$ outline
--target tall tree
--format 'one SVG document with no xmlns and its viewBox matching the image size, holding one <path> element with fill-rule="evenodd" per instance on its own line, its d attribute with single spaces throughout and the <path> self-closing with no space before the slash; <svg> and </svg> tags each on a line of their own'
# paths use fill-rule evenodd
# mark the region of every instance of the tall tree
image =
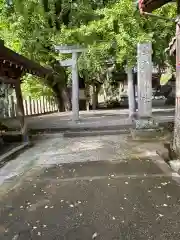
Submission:
<svg viewBox="0 0 180 240">
<path fill-rule="evenodd" d="M 157 20 L 147 18 L 143 19 L 133 5 L 132 1 L 128 0 L 102 0 L 97 3 L 89 0 L 75 0 L 71 1 L 59 0 L 45 0 L 39 1 L 31 0 L 27 1 L 13 0 L 7 4 L 7 0 L 1 0 L 0 5 L 0 32 L 8 46 L 32 59 L 44 64 L 49 64 L 54 59 L 58 59 L 53 49 L 53 45 L 60 44 L 82 44 L 89 50 L 79 58 L 79 67 L 82 74 L 86 73 L 86 78 L 90 82 L 94 79 L 100 78 L 106 80 L 104 73 L 107 69 L 105 62 L 110 59 L 121 65 L 121 69 L 127 61 L 131 64 L 136 64 L 136 46 L 138 42 L 149 41 L 153 41 L 153 59 L 155 63 L 162 67 L 167 59 L 164 50 L 173 34 L 174 24 L 157 19 Z M 62 98 L 56 94 L 62 86 L 65 86 L 67 81 L 65 74 L 62 74 L 60 78 L 51 79 L 47 79 L 47 85 L 52 88 L 58 99 Z M 175 9 L 172 5 L 160 9 L 160 14 L 166 14 L 170 17 L 175 16 Z"/>
</svg>

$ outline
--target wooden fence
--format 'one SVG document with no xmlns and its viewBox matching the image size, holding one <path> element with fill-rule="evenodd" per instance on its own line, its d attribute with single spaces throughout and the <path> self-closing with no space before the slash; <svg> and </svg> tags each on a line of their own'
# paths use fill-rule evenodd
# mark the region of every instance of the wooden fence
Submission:
<svg viewBox="0 0 180 240">
<path fill-rule="evenodd" d="M 30 116 L 43 114 L 57 112 L 58 110 L 56 102 L 54 98 L 46 97 L 42 97 L 38 100 L 33 99 L 30 97 L 25 100 L 23 100 L 25 116 Z M 1 101 L 0 106 L 1 104 L 0 111 L 0 117 L 3 118 L 11 118 L 16 117 L 17 113 L 16 114 L 17 108 L 16 98 L 12 96 L 9 96 L 8 99 Z"/>
</svg>

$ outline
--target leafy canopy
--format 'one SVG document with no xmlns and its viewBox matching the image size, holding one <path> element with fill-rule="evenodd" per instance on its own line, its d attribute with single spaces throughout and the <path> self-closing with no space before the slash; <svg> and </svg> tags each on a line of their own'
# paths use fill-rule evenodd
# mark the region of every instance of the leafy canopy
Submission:
<svg viewBox="0 0 180 240">
<path fill-rule="evenodd" d="M 107 71 L 106 61 L 112 60 L 123 69 L 126 63 L 132 65 L 136 65 L 136 47 L 138 42 L 152 41 L 153 45 L 153 60 L 156 65 L 163 67 L 168 58 L 164 51 L 175 32 L 175 24 L 161 19 L 147 18 L 142 17 L 136 9 L 134 3 L 130 0 L 103 0 L 99 1 L 85 0 L 73 0 L 69 1 L 63 0 L 0 0 L 0 33 L 6 45 L 18 52 L 44 65 L 49 64 L 52 58 L 57 57 L 52 46 L 59 44 L 77 44 L 85 46 L 87 49 L 86 53 L 82 54 L 79 60 L 79 68 L 81 73 L 86 75 L 86 79 L 90 82 L 95 78 L 100 77 Z M 176 13 L 176 5 L 169 4 L 156 11 L 156 14 L 163 15 L 170 18 L 175 17 Z M 26 78 L 25 85 L 28 93 L 32 88 L 34 92 L 39 91 L 40 95 L 42 86 L 33 77 L 31 81 Z M 61 58 L 68 58 L 64 54 Z M 34 85 L 29 82 L 34 81 Z M 38 88 L 33 88 L 36 84 Z"/>
</svg>

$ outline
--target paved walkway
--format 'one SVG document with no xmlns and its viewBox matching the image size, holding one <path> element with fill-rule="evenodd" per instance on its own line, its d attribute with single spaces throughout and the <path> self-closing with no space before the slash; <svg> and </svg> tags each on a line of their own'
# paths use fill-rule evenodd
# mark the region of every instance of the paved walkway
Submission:
<svg viewBox="0 0 180 240">
<path fill-rule="evenodd" d="M 32 117 L 27 117 L 28 128 L 32 130 L 53 129 L 66 130 L 70 129 L 99 128 L 109 127 L 110 128 L 116 128 L 122 126 L 129 126 L 133 123 L 128 117 L 128 109 L 123 110 L 121 109 L 119 110 L 106 110 L 88 111 L 90 112 L 84 111 L 80 112 L 80 120 L 77 124 L 71 121 L 71 113 L 57 113 L 38 116 Z M 174 118 L 174 108 L 154 108 L 153 111 L 153 116 L 157 122 L 163 122 L 172 121 Z M 11 119 L 3 121 L 10 127 L 13 128 L 19 128 L 19 121 L 15 119 Z"/>
<path fill-rule="evenodd" d="M 154 163 L 153 152 L 162 147 L 156 142 L 147 143 L 130 141 L 129 136 L 106 136 L 79 138 L 60 138 L 60 134 L 52 139 L 48 138 L 39 142 L 35 147 L 24 153 L 15 160 L 10 162 L 0 170 L 1 182 L 0 190 L 1 194 L 0 201 L 0 240 L 34 240 L 38 239 L 47 240 L 59 240 L 63 239 L 72 240 L 76 239 L 81 240 L 87 239 L 118 240 L 145 240 L 149 239 L 156 240 L 180 240 L 180 204 L 179 185 L 172 178 L 172 171 L 162 162 Z M 7 192 L 10 187 L 14 189 Z"/>
</svg>

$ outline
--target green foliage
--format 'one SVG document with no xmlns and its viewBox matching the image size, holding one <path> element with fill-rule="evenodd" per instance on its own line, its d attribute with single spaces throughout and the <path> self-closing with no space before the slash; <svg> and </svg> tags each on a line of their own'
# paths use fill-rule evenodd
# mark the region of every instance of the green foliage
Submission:
<svg viewBox="0 0 180 240">
<path fill-rule="evenodd" d="M 61 0 L 25 0 L 13 0 L 11 4 L 7 5 L 7 0 L 0 0 L 0 33 L 6 45 L 18 52 L 44 65 L 50 64 L 51 60 L 57 57 L 53 49 L 53 45 L 66 44 L 75 44 L 82 45 L 88 49 L 79 59 L 79 68 L 80 72 L 90 84 L 94 79 L 103 81 L 107 80 L 106 75 L 108 68 L 106 61 L 112 60 L 119 64 L 122 70 L 127 62 L 130 65 L 136 65 L 137 43 L 141 42 L 152 41 L 153 45 L 153 62 L 163 68 L 166 62 L 169 61 L 169 57 L 164 51 L 175 32 L 175 24 L 158 18 L 142 17 L 136 9 L 131 0 L 103 0 L 99 1 L 83 0 L 75 0 L 71 1 Z M 34 96 L 39 94 L 44 86 L 37 82 L 38 79 L 32 78 L 26 78 L 23 87 L 24 91 L 33 93 L 37 92 Z M 156 14 L 171 18 L 176 16 L 175 6 L 170 4 L 158 10 Z M 62 54 L 59 59 L 64 59 L 70 57 Z"/>
<path fill-rule="evenodd" d="M 35 99 L 40 99 L 41 96 L 49 96 L 49 97 L 53 95 L 53 93 L 51 89 L 46 85 L 41 83 L 41 81 L 37 78 L 29 74 L 26 74 L 28 75 L 24 77 L 24 80 L 21 86 L 24 98 L 25 97 L 29 96 Z"/>
<path fill-rule="evenodd" d="M 151 41 L 153 45 L 153 62 L 161 68 L 163 68 L 168 61 L 170 61 L 168 54 L 165 53 L 165 49 L 174 35 L 175 29 L 175 24 L 172 22 L 167 22 L 161 19 L 148 17 L 142 17 L 134 7 L 133 3 L 129 0 L 122 0 L 110 3 L 105 7 L 94 11 L 94 14 L 105 17 L 92 21 L 87 24 L 83 24 L 77 28 L 69 28 L 65 26 L 62 29 L 61 34 L 56 34 L 56 42 L 62 44 L 77 44 L 84 45 L 87 49 L 86 53 L 82 54 L 79 60 L 79 68 L 81 72 L 86 73 L 90 82 L 100 74 L 107 70 L 107 66 L 105 66 L 105 61 L 114 58 L 120 66 L 121 70 L 127 62 L 130 66 L 136 65 L 137 43 L 142 42 Z M 170 18 L 175 17 L 176 13 L 175 6 L 170 4 L 158 10 L 156 14 L 168 17 Z M 115 48 L 112 47 L 114 40 L 116 44 Z"/>
<path fill-rule="evenodd" d="M 162 85 L 168 84 L 167 83 L 172 77 L 172 73 L 168 72 L 166 73 L 161 75 L 160 82 L 161 86 Z"/>
</svg>

